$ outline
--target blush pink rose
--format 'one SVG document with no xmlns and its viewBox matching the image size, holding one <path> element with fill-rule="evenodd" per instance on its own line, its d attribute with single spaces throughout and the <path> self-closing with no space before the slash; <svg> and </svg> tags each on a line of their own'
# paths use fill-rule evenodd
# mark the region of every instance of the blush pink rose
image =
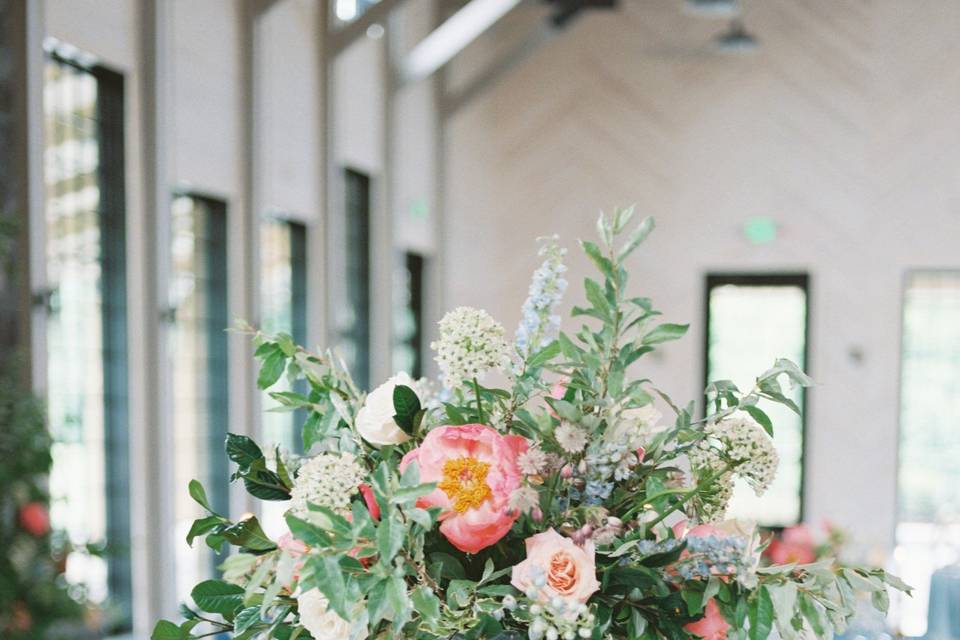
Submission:
<svg viewBox="0 0 960 640">
<path fill-rule="evenodd" d="M 792 563 L 805 564 L 816 561 L 816 545 L 811 530 L 806 526 L 801 524 L 785 528 L 779 536 L 773 538 L 766 552 L 771 561 L 777 564 L 788 564 Z"/>
<path fill-rule="evenodd" d="M 510 494 L 521 485 L 522 476 L 517 464 L 517 457 L 528 449 L 528 442 L 520 436 L 502 435 L 487 425 L 470 424 L 458 426 L 441 426 L 430 431 L 420 446 L 404 456 L 400 466 L 401 473 L 412 462 L 418 462 L 421 482 L 438 484 L 438 488 L 416 502 L 422 508 L 442 508 L 440 531 L 456 548 L 467 553 L 475 553 L 495 543 L 505 536 L 520 513 L 507 507 Z"/>
<path fill-rule="evenodd" d="M 583 546 L 579 546 L 571 539 L 561 535 L 552 528 L 525 539 L 527 558 L 512 568 L 511 584 L 524 593 L 535 589 L 543 602 L 558 597 L 573 602 L 584 604 L 600 586 L 596 574 L 594 544 L 588 540 Z"/>
<path fill-rule="evenodd" d="M 293 582 L 297 582 L 305 562 L 303 558 L 309 551 L 309 547 L 302 541 L 293 537 L 292 533 L 286 532 L 278 538 L 276 543 L 278 548 L 292 557 L 295 561 L 293 573 L 293 581 L 289 584 L 284 586 L 291 587 Z"/>
<path fill-rule="evenodd" d="M 703 618 L 695 622 L 689 623 L 683 627 L 690 633 L 706 640 L 725 640 L 727 636 L 727 631 L 731 627 L 721 613 L 718 606 L 712 597 L 707 603 L 704 612 Z"/>
<path fill-rule="evenodd" d="M 20 510 L 19 516 L 20 525 L 25 531 L 33 536 L 38 537 L 46 535 L 50 530 L 50 521 L 47 509 L 41 502 L 32 502 L 24 505 Z"/>
<path fill-rule="evenodd" d="M 553 384 L 550 390 L 549 397 L 556 400 L 560 400 L 564 398 L 570 378 L 567 376 L 562 376 Z M 549 404 L 547 406 L 549 414 L 555 419 L 559 419 L 559 416 Z"/>
</svg>

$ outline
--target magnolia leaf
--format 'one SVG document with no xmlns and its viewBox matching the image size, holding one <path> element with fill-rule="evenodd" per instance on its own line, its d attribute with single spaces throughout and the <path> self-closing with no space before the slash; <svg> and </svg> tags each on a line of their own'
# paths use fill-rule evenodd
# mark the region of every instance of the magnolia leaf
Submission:
<svg viewBox="0 0 960 640">
<path fill-rule="evenodd" d="M 218 580 L 207 580 L 196 585 L 191 592 L 191 597 L 201 610 L 211 613 L 218 613 L 225 616 L 231 616 L 238 607 L 243 605 L 244 588 Z"/>
<path fill-rule="evenodd" d="M 242 633 L 246 631 L 255 624 L 260 621 L 260 606 L 252 606 L 241 610 L 237 615 L 234 621 L 234 633 Z"/>
<path fill-rule="evenodd" d="M 395 412 L 394 419 L 396 423 L 403 431 L 409 435 L 414 435 L 414 420 L 417 413 L 421 411 L 421 404 L 418 396 L 410 387 L 403 385 L 396 385 L 393 392 L 393 403 Z"/>
<path fill-rule="evenodd" d="M 749 636 L 750 640 L 766 640 L 772 629 L 774 617 L 774 607 L 769 593 L 766 587 L 761 586 L 757 594 L 757 599 L 752 603 L 749 617 L 750 623 Z"/>
<path fill-rule="evenodd" d="M 199 481 L 194 479 L 189 482 L 188 488 L 189 494 L 194 500 L 208 511 L 212 513 L 215 513 L 209 504 L 205 491 L 202 485 Z"/>
<path fill-rule="evenodd" d="M 151 635 L 151 640 L 180 640 L 184 637 L 178 625 L 172 622 L 164 620 L 157 623 Z"/>
<path fill-rule="evenodd" d="M 249 469 L 256 462 L 264 458 L 264 456 L 259 446 L 249 437 L 231 433 L 227 433 L 225 446 L 228 457 L 239 466 L 242 471 Z"/>
<path fill-rule="evenodd" d="M 223 518 L 217 515 L 213 515 L 207 517 L 195 520 L 192 524 L 186 538 L 188 545 L 192 546 L 194 539 L 199 536 L 204 535 L 212 531 L 225 522 Z"/>
</svg>

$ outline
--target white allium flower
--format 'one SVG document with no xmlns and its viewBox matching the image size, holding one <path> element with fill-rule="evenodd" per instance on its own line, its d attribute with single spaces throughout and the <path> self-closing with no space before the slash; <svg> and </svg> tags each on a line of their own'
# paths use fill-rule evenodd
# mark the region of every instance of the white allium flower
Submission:
<svg viewBox="0 0 960 640">
<path fill-rule="evenodd" d="M 733 474 L 742 477 L 751 487 L 757 496 L 762 496 L 773 481 L 779 464 L 779 457 L 773 442 L 761 425 L 745 412 L 738 411 L 718 421 L 709 423 L 705 427 L 706 437 L 687 453 L 695 478 L 718 473 L 731 463 L 736 465 L 732 472 L 725 473 L 716 483 L 721 486 L 716 498 L 710 498 L 709 514 L 704 513 L 704 505 L 700 505 L 700 513 L 705 520 L 712 521 L 722 519 L 733 490 Z"/>
<path fill-rule="evenodd" d="M 444 376 L 444 384 L 450 389 L 474 378 L 479 378 L 489 370 L 502 368 L 507 360 L 507 345 L 504 339 L 504 328 L 485 311 L 467 307 L 459 307 L 447 313 L 439 323 L 440 339 L 430 345 L 436 352 L 436 360 Z"/>
<path fill-rule="evenodd" d="M 548 464 L 547 455 L 537 445 L 529 448 L 518 456 L 517 463 L 520 470 L 524 475 L 534 475 L 543 473 Z"/>
<path fill-rule="evenodd" d="M 301 467 L 291 492 L 291 504 L 290 511 L 295 515 L 302 518 L 309 513 L 308 504 L 314 504 L 326 507 L 342 515 L 350 513 L 350 500 L 358 491 L 358 486 L 363 482 L 366 472 L 351 453 L 323 453 L 305 462 Z"/>
<path fill-rule="evenodd" d="M 529 513 L 539 507 L 539 494 L 533 487 L 527 486 L 521 486 L 510 493 L 508 500 L 508 509 L 521 513 Z"/>
<path fill-rule="evenodd" d="M 564 451 L 571 454 L 582 452 L 586 446 L 587 442 L 587 434 L 585 430 L 571 423 L 563 422 L 555 430 L 554 435 L 557 442 Z"/>
<path fill-rule="evenodd" d="M 423 404 L 423 398 L 420 394 L 417 383 L 404 371 L 392 377 L 369 394 L 366 398 L 356 417 L 356 428 L 363 439 L 375 446 L 398 444 L 409 440 L 410 436 L 397 425 L 394 419 L 396 414 L 393 402 L 394 389 L 398 386 L 405 386 L 411 388 Z"/>
<path fill-rule="evenodd" d="M 312 589 L 300 595 L 297 599 L 300 622 L 314 638 L 322 638 L 326 640 L 361 640 L 367 637 L 368 633 L 361 633 L 354 635 L 350 623 L 328 608 L 328 599 L 317 589 Z"/>
</svg>

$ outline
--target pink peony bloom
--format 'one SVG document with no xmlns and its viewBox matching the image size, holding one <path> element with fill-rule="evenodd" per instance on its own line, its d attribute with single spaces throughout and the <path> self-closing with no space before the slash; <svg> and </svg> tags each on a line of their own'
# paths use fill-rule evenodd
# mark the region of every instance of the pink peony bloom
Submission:
<svg viewBox="0 0 960 640">
<path fill-rule="evenodd" d="M 596 576 L 594 545 L 590 540 L 582 546 L 576 545 L 572 539 L 560 535 L 552 528 L 525 539 L 527 558 L 513 567 L 511 581 L 513 586 L 525 593 L 535 589 L 543 602 L 556 597 L 583 605 L 600 586 Z"/>
<path fill-rule="evenodd" d="M 774 537 L 766 551 L 767 555 L 774 564 L 786 564 L 793 563 L 804 564 L 816 561 L 816 545 L 811 531 L 807 526 L 800 524 L 791 527 L 785 528 L 778 537 Z"/>
<path fill-rule="evenodd" d="M 358 487 L 370 514 L 374 520 L 379 521 L 381 516 L 380 508 L 372 489 L 369 485 L 362 483 Z"/>
<path fill-rule="evenodd" d="M 19 514 L 19 521 L 22 528 L 32 536 L 39 537 L 46 535 L 50 530 L 50 523 L 49 516 L 46 506 L 39 502 L 32 502 L 21 507 Z"/>
<path fill-rule="evenodd" d="M 467 553 L 475 553 L 499 541 L 509 531 L 520 513 L 509 509 L 508 500 L 511 493 L 521 485 L 522 476 L 517 464 L 517 456 L 527 450 L 528 444 L 523 437 L 500 434 L 489 426 L 477 424 L 444 426 L 431 430 L 419 447 L 405 455 L 400 466 L 401 473 L 413 461 L 418 462 L 421 482 L 439 484 L 436 490 L 418 500 L 418 506 L 425 508 L 438 507 L 442 509 L 440 531 L 456 548 Z"/>
<path fill-rule="evenodd" d="M 695 622 L 689 623 L 684 626 L 685 630 L 692 634 L 700 637 L 706 640 L 725 640 L 727 636 L 727 631 L 731 627 L 721 613 L 718 606 L 712 597 L 707 603 L 704 612 L 703 618 Z"/>
</svg>

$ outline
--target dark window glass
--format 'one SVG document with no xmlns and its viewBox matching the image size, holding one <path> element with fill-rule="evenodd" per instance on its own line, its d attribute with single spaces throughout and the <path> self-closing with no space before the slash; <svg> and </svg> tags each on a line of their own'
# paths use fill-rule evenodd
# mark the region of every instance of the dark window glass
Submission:
<svg viewBox="0 0 960 640">
<path fill-rule="evenodd" d="M 268 333 L 285 333 L 291 336 L 295 343 L 302 345 L 306 343 L 307 310 L 306 305 L 306 229 L 302 224 L 272 218 L 261 222 L 260 247 L 260 292 L 261 328 Z M 305 418 L 302 412 L 281 412 L 269 411 L 278 404 L 266 393 L 263 399 L 263 431 L 265 443 L 276 445 L 291 451 L 298 451 L 303 447 L 298 428 Z M 283 377 L 271 391 L 296 391 L 303 393 L 305 388 L 291 389 Z"/>
<path fill-rule="evenodd" d="M 393 295 L 395 303 L 394 318 L 394 370 L 407 372 L 416 379 L 423 375 L 422 366 L 424 295 L 424 276 L 425 258 L 419 254 L 408 252 L 401 255 L 395 270 Z"/>
<path fill-rule="evenodd" d="M 787 357 L 806 369 L 808 309 L 808 278 L 804 275 L 712 275 L 707 277 L 706 380 L 730 379 L 743 391 L 752 388 L 756 376 L 771 366 L 777 357 Z M 804 419 L 783 406 L 762 401 L 761 406 L 770 416 L 775 426 L 775 443 L 781 460 L 776 479 L 763 497 L 757 498 L 751 489 L 741 482 L 736 487 L 729 511 L 731 516 L 754 520 L 765 526 L 788 526 L 802 521 L 803 483 Z M 804 398 L 803 389 L 785 389 L 786 394 L 803 407 Z"/>
<path fill-rule="evenodd" d="M 169 300 L 172 317 L 169 346 L 171 362 L 174 476 L 176 573 L 178 596 L 185 597 L 195 583 L 210 576 L 216 561 L 211 551 L 199 543 L 190 548 L 182 544 L 193 520 L 206 514 L 184 491 L 191 479 L 198 479 L 204 486 L 212 507 L 220 513 L 228 513 L 228 465 L 224 450 L 228 421 L 227 290 L 226 204 L 222 201 L 194 195 L 179 195 L 173 199 L 171 223 L 171 267 Z"/>
<path fill-rule="evenodd" d="M 343 248 L 344 262 L 344 278 L 346 305 L 340 305 L 334 310 L 339 339 L 337 344 L 360 388 L 367 388 L 369 381 L 370 347 L 370 252 L 371 182 L 369 176 L 347 168 L 344 173 L 345 185 L 345 214 L 344 218 L 345 244 Z"/>
<path fill-rule="evenodd" d="M 107 627 L 116 630 L 129 628 L 131 596 L 129 541 L 129 484 L 125 230 L 123 77 L 101 67 L 86 67 L 51 53 L 46 62 L 44 95 L 45 157 L 46 275 L 50 290 L 47 330 L 48 362 L 48 414 L 54 440 L 51 485 L 53 523 L 64 529 L 75 544 L 104 544 L 105 552 L 101 558 L 77 552 L 68 557 L 67 580 L 85 584 L 91 599 L 107 603 Z"/>
</svg>

